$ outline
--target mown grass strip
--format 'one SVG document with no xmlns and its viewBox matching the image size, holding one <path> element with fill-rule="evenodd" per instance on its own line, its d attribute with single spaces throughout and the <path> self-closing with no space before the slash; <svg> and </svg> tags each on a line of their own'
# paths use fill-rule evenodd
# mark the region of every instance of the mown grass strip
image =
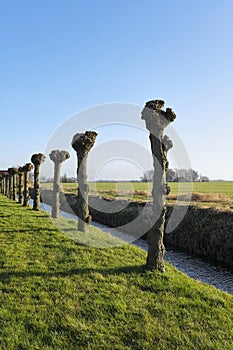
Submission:
<svg viewBox="0 0 233 350">
<path fill-rule="evenodd" d="M 128 245 L 109 249 L 93 248 L 78 244 L 61 233 L 52 222 L 44 211 L 36 212 L 10 201 L 0 195 L 0 350 L 63 349 L 120 349 L 124 350 L 171 349 L 195 349 L 232 350 L 233 338 L 233 297 L 210 286 L 194 281 L 167 264 L 165 274 L 143 272 L 146 254 L 142 249 Z M 103 232 L 94 230 L 93 235 L 97 239 L 98 233 L 103 240 Z"/>
</svg>

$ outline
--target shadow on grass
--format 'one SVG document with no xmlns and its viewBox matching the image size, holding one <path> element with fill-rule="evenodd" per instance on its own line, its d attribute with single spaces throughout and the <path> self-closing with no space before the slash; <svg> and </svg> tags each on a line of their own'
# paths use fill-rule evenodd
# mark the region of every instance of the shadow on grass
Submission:
<svg viewBox="0 0 233 350">
<path fill-rule="evenodd" d="M 79 268 L 61 271 L 50 271 L 46 272 L 28 271 L 12 271 L 4 272 L 0 273 L 0 282 L 7 282 L 9 279 L 14 278 L 41 277 L 49 278 L 52 277 L 67 277 L 79 275 L 89 275 L 92 273 L 99 273 L 105 276 L 111 275 L 132 274 L 142 274 L 145 270 L 145 265 L 137 265 L 135 266 L 126 266 L 114 268 Z"/>
<path fill-rule="evenodd" d="M 54 228 L 44 228 L 44 227 L 42 228 L 38 227 L 34 229 L 29 227 L 30 228 L 15 230 L 9 230 L 5 229 L 7 230 L 0 229 L 0 234 L 6 234 L 4 233 L 14 234 L 25 233 L 29 234 L 36 233 L 40 233 L 41 231 L 52 232 L 56 232 L 56 229 Z"/>
</svg>

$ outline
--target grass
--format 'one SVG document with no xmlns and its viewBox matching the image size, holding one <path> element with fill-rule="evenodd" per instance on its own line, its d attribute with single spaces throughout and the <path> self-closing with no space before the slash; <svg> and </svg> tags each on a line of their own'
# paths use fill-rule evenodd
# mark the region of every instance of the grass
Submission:
<svg viewBox="0 0 233 350">
<path fill-rule="evenodd" d="M 167 350 L 183 349 L 233 350 L 233 336 L 232 322 L 233 316 L 233 297 L 212 287 L 193 280 L 178 271 L 166 262 L 166 270 L 164 274 L 143 271 L 146 255 L 142 249 L 128 245 L 109 249 L 91 248 L 77 243 L 60 232 L 44 211 L 37 212 L 19 205 L 0 195 L 0 251 L 0 350 L 66 349 L 73 350 L 91 349 L 146 350 L 152 349 Z M 104 235 L 101 231 L 91 229 L 88 239 L 97 239 L 98 234 L 102 240 Z M 61 221 L 59 222 L 68 229 L 73 225 L 72 221 Z"/>
</svg>

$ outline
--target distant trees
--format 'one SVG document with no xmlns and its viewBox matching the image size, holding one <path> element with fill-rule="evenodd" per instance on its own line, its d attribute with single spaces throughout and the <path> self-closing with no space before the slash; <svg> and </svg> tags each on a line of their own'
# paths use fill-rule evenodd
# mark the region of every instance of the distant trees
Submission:
<svg viewBox="0 0 233 350">
<path fill-rule="evenodd" d="M 207 176 L 203 176 L 193 169 L 178 169 L 174 168 L 176 169 L 168 169 L 167 174 L 167 181 L 170 182 L 209 182 L 210 180 Z M 140 180 L 143 182 L 152 182 L 153 180 L 153 170 L 146 170 Z"/>
<path fill-rule="evenodd" d="M 67 174 L 63 174 L 65 175 L 62 175 L 60 179 L 61 183 L 73 183 L 77 182 L 77 178 L 75 177 L 68 177 Z M 47 183 L 52 183 L 54 182 L 54 178 L 52 177 L 46 178 L 44 175 L 42 178 L 41 176 L 41 181 Z"/>
</svg>

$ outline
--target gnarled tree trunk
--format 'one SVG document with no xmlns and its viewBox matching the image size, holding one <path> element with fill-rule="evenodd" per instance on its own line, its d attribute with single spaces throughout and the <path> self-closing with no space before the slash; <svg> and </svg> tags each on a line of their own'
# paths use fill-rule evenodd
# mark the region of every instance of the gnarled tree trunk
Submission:
<svg viewBox="0 0 233 350">
<path fill-rule="evenodd" d="M 40 165 L 44 162 L 46 157 L 41 153 L 37 153 L 39 154 L 33 154 L 31 158 L 31 160 L 34 165 L 34 191 L 33 206 L 33 210 L 34 210 L 38 211 L 40 208 L 40 179 L 39 175 L 40 169 Z"/>
<path fill-rule="evenodd" d="M 88 232 L 88 227 L 91 221 L 91 216 L 89 215 L 88 202 L 88 196 L 89 188 L 87 182 L 87 160 L 88 154 L 95 142 L 96 136 L 97 138 L 97 133 L 93 131 L 86 131 L 85 134 L 81 133 L 74 135 L 72 142 L 72 146 L 76 152 L 78 160 L 77 174 L 78 186 L 79 184 L 78 190 L 78 194 L 77 198 L 78 204 L 78 218 L 79 216 L 78 225 L 78 230 L 84 232 Z"/>
<path fill-rule="evenodd" d="M 148 101 L 142 112 L 142 119 L 145 120 L 147 129 L 150 133 L 150 139 L 153 158 L 154 171 L 152 196 L 153 200 L 151 224 L 151 228 L 147 233 L 148 252 L 146 266 L 148 270 L 156 270 L 164 271 L 164 263 L 163 258 L 165 253 L 165 249 L 163 241 L 164 234 L 165 218 L 166 213 L 165 198 L 169 191 L 170 190 L 166 182 L 166 175 L 168 167 L 167 152 L 172 146 L 172 142 L 167 136 L 163 137 L 164 129 L 177 117 L 169 107 L 165 111 L 161 110 L 165 102 L 161 100 Z"/>
<path fill-rule="evenodd" d="M 50 158 L 54 163 L 54 173 L 53 192 L 53 196 L 52 213 L 52 217 L 54 218 L 58 218 L 60 213 L 60 175 L 62 163 L 69 158 L 70 158 L 70 156 L 69 152 L 62 150 L 54 150 L 49 154 Z"/>
</svg>

